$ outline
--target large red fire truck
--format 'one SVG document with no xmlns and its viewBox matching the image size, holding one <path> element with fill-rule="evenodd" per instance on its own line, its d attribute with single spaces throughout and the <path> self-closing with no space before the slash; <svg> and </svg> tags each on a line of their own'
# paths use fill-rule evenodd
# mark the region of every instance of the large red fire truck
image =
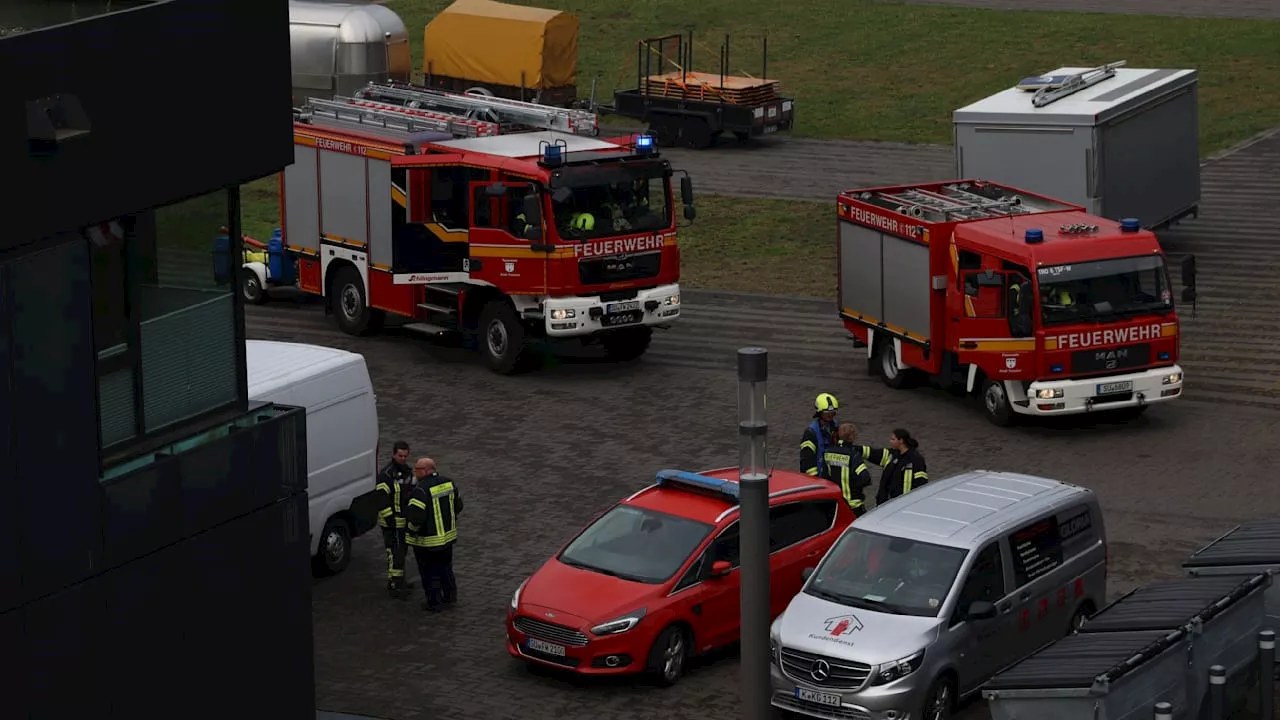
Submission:
<svg viewBox="0 0 1280 720">
<path fill-rule="evenodd" d="M 900 389 L 925 376 L 944 388 L 957 385 L 979 396 L 991 421 L 1006 426 L 1022 415 L 1046 416 L 1123 409 L 1138 413 L 1150 404 L 1177 399 L 1183 388 L 1183 371 L 1177 364 L 1179 329 L 1165 258 L 1156 236 L 1131 219 L 1116 222 L 1089 215 L 1080 207 L 988 181 L 962 181 L 853 190 L 838 195 L 839 312 L 857 347 L 866 349 L 869 373 L 881 375 L 888 386 Z M 1183 283 L 1194 288 L 1194 278 L 1184 273 Z"/>
<path fill-rule="evenodd" d="M 378 329 L 388 312 L 412 320 L 402 327 L 431 334 L 457 333 L 475 341 L 487 364 L 498 373 L 516 370 L 533 340 L 577 338 L 600 344 L 611 357 L 630 360 L 647 350 L 654 327 L 665 327 L 680 316 L 679 259 L 670 166 L 647 135 L 605 140 L 597 138 L 594 114 L 584 120 L 584 112 L 472 95 L 448 94 L 390 84 L 368 88 L 355 97 L 311 101 L 294 116 L 295 161 L 281 176 L 283 277 L 268 278 L 259 266 L 254 273 L 261 283 L 284 281 L 324 298 L 342 330 L 359 335 Z M 685 218 L 693 220 L 692 186 L 686 174 L 679 183 Z M 296 257 L 296 277 L 291 277 L 289 257 Z"/>
</svg>

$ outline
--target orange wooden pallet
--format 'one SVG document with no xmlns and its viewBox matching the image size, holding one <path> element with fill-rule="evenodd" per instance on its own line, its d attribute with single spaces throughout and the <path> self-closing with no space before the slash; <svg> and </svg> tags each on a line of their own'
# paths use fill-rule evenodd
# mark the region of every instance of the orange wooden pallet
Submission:
<svg viewBox="0 0 1280 720">
<path fill-rule="evenodd" d="M 649 95 L 749 106 L 765 104 L 778 98 L 777 81 L 738 76 L 721 76 L 713 73 L 673 71 L 659 75 L 651 75 L 646 78 L 644 90 Z"/>
</svg>

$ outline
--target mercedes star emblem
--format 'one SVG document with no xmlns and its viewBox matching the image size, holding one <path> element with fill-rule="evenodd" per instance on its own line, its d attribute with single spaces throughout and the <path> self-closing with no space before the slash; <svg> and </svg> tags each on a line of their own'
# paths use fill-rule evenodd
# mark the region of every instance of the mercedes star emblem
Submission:
<svg viewBox="0 0 1280 720">
<path fill-rule="evenodd" d="M 811 665 L 810 672 L 811 677 L 816 681 L 820 682 L 824 681 L 830 677 L 830 666 L 827 661 L 819 659 L 814 661 Z"/>
</svg>

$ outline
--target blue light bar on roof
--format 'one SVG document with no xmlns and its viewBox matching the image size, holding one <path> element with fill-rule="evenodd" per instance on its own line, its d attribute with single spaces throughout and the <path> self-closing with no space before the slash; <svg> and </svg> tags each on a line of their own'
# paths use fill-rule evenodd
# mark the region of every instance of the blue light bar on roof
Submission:
<svg viewBox="0 0 1280 720">
<path fill-rule="evenodd" d="M 681 486 L 691 489 L 723 495 L 735 502 L 739 502 L 740 494 L 739 484 L 735 481 L 715 478 L 695 473 L 672 469 L 665 469 L 657 472 L 656 479 L 657 484 L 662 487 Z"/>
<path fill-rule="evenodd" d="M 644 154 L 652 153 L 655 148 L 654 137 L 649 135 L 638 135 L 635 140 L 635 148 L 638 153 Z"/>
</svg>

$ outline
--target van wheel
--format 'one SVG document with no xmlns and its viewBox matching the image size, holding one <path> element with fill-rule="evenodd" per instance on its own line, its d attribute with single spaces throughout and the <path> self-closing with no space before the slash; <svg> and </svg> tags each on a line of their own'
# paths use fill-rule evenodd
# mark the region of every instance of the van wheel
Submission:
<svg viewBox="0 0 1280 720">
<path fill-rule="evenodd" d="M 910 369 L 903 368 L 898 364 L 894 339 L 887 337 L 881 337 L 877 339 L 880 375 L 887 386 L 894 389 L 902 389 L 908 386 L 910 378 Z"/>
<path fill-rule="evenodd" d="M 241 269 L 241 290 L 244 301 L 249 304 L 260 305 L 266 303 L 268 299 L 268 295 L 259 278 L 256 272 L 248 268 Z"/>
<path fill-rule="evenodd" d="M 503 300 L 493 300 L 482 309 L 478 331 L 478 344 L 485 363 L 492 370 L 500 374 L 510 374 L 519 370 L 526 355 L 525 338 L 525 329 L 514 309 L 509 303 Z"/>
<path fill-rule="evenodd" d="M 990 421 L 994 424 L 1001 427 L 1007 427 L 1013 425 L 1016 417 L 1008 398 L 1007 393 L 1002 382 L 984 378 L 981 393 L 981 399 L 984 411 Z"/>
<path fill-rule="evenodd" d="M 926 696 L 921 717 L 925 720 L 950 720 L 955 709 L 955 697 L 953 684 L 950 678 L 944 675 L 934 681 Z"/>
<path fill-rule="evenodd" d="M 364 284 L 355 268 L 348 266 L 339 269 L 330 286 L 330 306 L 340 329 L 351 335 L 366 335 L 378 329 L 382 315 L 368 305 L 366 290 Z"/>
<path fill-rule="evenodd" d="M 328 519 L 322 532 L 318 550 L 313 559 L 314 574 L 318 576 L 336 575 L 341 572 L 349 565 L 351 558 L 352 536 L 350 525 L 342 518 L 335 517 Z"/>
<path fill-rule="evenodd" d="M 666 628 L 658 635 L 650 651 L 646 668 L 656 683 L 664 687 L 674 686 L 683 675 L 689 654 L 687 638 L 682 629 L 673 625 Z"/>
</svg>

